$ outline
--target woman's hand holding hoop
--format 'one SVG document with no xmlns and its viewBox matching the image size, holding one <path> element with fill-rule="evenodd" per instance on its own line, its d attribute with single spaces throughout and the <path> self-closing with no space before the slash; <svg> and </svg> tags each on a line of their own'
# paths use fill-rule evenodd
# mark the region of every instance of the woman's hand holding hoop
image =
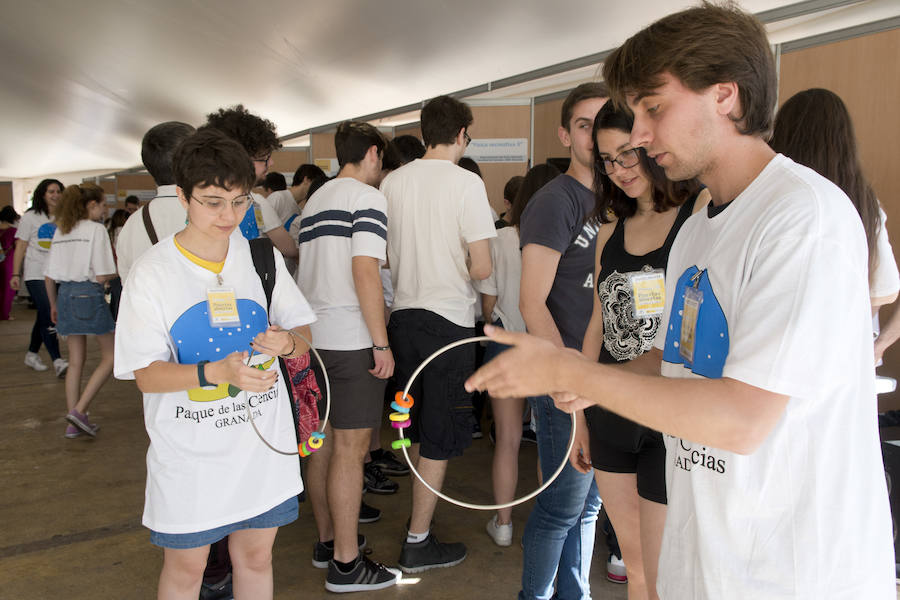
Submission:
<svg viewBox="0 0 900 600">
<path fill-rule="evenodd" d="M 242 390 L 257 393 L 263 393 L 270 389 L 277 380 L 277 370 L 262 370 L 245 365 L 250 353 L 246 352 L 233 352 L 221 360 L 208 364 L 206 368 L 208 381 L 215 384 L 228 383 Z"/>
<path fill-rule="evenodd" d="M 256 335 L 251 344 L 251 346 L 255 352 L 273 357 L 278 356 L 289 355 L 296 346 L 294 339 L 289 331 L 286 331 L 277 326 L 270 325 L 266 330 Z"/>
</svg>

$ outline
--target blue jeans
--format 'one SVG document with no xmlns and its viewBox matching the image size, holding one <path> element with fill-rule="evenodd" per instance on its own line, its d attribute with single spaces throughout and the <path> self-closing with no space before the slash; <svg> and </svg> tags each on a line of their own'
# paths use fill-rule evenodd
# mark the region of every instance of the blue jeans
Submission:
<svg viewBox="0 0 900 600">
<path fill-rule="evenodd" d="M 60 358 L 59 342 L 51 319 L 50 305 L 44 279 L 25 281 L 28 292 L 36 306 L 37 310 L 36 319 L 32 330 L 29 351 L 35 353 L 39 351 L 42 342 L 53 360 Z"/>
<path fill-rule="evenodd" d="M 571 416 L 557 409 L 549 396 L 528 398 L 537 430 L 537 441 L 541 471 L 546 481 L 564 460 L 568 463 L 560 475 L 537 499 L 524 531 L 523 576 L 519 599 L 524 600 L 557 598 L 561 600 L 591 599 L 589 576 L 597 517 L 601 502 L 592 473 L 584 474 L 577 472 L 568 462 L 566 452 L 571 434 Z M 557 581 L 554 594 L 554 577 Z"/>
</svg>

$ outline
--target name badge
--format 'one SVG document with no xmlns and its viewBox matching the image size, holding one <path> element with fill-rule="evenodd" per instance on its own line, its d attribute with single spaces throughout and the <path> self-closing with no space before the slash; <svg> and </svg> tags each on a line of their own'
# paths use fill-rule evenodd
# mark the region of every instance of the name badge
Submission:
<svg viewBox="0 0 900 600">
<path fill-rule="evenodd" d="M 233 288 L 213 288 L 207 290 L 207 297 L 209 321 L 211 327 L 236 327 L 240 326 L 240 317 L 238 311 L 237 301 L 235 292 Z"/>
<path fill-rule="evenodd" d="M 627 273 L 632 290 L 633 304 L 633 316 L 637 319 L 663 314 L 666 300 L 665 291 L 665 281 L 664 272 L 660 269 L 646 271 Z"/>
<path fill-rule="evenodd" d="M 682 314 L 682 319 L 679 346 L 679 352 L 682 357 L 689 362 L 693 363 L 696 334 L 696 329 L 699 312 L 703 299 L 703 291 L 693 287 L 688 287 L 685 291 L 685 296 Z"/>
</svg>

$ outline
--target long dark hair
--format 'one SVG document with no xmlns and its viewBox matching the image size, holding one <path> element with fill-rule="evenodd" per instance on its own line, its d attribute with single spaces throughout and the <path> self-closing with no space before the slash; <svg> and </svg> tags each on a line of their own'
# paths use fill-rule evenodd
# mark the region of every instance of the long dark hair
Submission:
<svg viewBox="0 0 900 600">
<path fill-rule="evenodd" d="M 848 110 L 839 96 L 826 89 L 812 88 L 798 93 L 786 101 L 776 115 L 774 131 L 770 144 L 773 149 L 797 162 L 814 170 L 837 185 L 850 199 L 858 211 L 866 234 L 869 256 L 869 271 L 871 276 L 878 263 L 876 244 L 881 225 L 878 202 L 873 189 L 864 176 L 859 158 L 853 125 Z"/>
<path fill-rule="evenodd" d="M 637 202 L 617 186 L 612 181 L 601 169 L 602 163 L 597 143 L 597 133 L 603 129 L 614 129 L 630 135 L 633 125 L 633 116 L 628 112 L 616 108 L 613 103 L 607 101 L 595 117 L 592 131 L 593 149 L 593 167 L 595 206 L 591 217 L 599 219 L 601 223 L 608 223 L 612 221 L 610 213 L 619 219 L 633 217 L 637 210 Z M 669 181 L 663 169 L 647 156 L 643 148 L 638 148 L 639 163 L 651 186 L 653 206 L 654 210 L 660 213 L 681 205 L 700 191 L 702 185 L 695 179 L 678 182 Z"/>
<path fill-rule="evenodd" d="M 522 215 L 528 203 L 536 192 L 545 185 L 560 175 L 560 171 L 554 165 L 547 163 L 533 166 L 525 175 L 511 207 L 510 212 L 510 225 L 518 228 L 520 224 Z"/>
<path fill-rule="evenodd" d="M 65 186 L 59 181 L 55 179 L 43 179 L 38 185 L 33 192 L 31 208 L 27 209 L 49 217 L 50 213 L 48 205 L 45 199 L 45 195 L 50 185 L 55 184 L 58 186 L 61 193 L 64 191 Z"/>
</svg>

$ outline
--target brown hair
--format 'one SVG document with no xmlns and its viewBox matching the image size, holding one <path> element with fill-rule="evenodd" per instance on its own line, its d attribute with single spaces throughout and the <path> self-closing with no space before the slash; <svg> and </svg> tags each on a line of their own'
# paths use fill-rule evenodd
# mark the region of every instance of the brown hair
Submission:
<svg viewBox="0 0 900 600">
<path fill-rule="evenodd" d="M 662 74 L 668 73 L 678 78 L 684 86 L 696 92 L 718 83 L 735 82 L 738 87 L 741 113 L 730 116 L 740 134 L 757 136 L 767 139 L 771 132 L 777 95 L 777 84 L 775 64 L 763 25 L 753 16 L 742 11 L 730 2 L 718 6 L 705 1 L 701 6 L 688 9 L 662 18 L 631 37 L 608 57 L 603 66 L 603 75 L 610 88 L 612 101 L 624 108 L 627 95 L 648 93 L 662 85 Z"/>
<path fill-rule="evenodd" d="M 566 131 L 570 130 L 570 124 L 573 114 L 575 106 L 581 101 L 595 98 L 609 98 L 609 91 L 605 82 L 587 82 L 579 85 L 568 94 L 563 103 L 561 109 L 561 125 Z"/>
<path fill-rule="evenodd" d="M 539 189 L 560 175 L 560 171 L 556 167 L 549 163 L 544 163 L 532 167 L 525 175 L 511 207 L 510 212 L 510 225 L 518 228 L 520 224 L 522 215 L 528 203 Z"/>
<path fill-rule="evenodd" d="M 175 182 L 182 190 L 186 198 L 191 199 L 195 187 L 215 186 L 228 190 L 235 189 L 248 193 L 255 183 L 256 179 L 253 162 L 243 146 L 236 140 L 214 127 L 202 126 L 193 134 L 183 140 L 174 153 L 172 166 Z"/>
<path fill-rule="evenodd" d="M 615 129 L 630 135 L 633 125 L 633 118 L 630 112 L 617 107 L 611 103 L 606 103 L 599 111 L 594 121 L 592 133 L 593 145 L 593 169 L 595 205 L 590 217 L 599 219 L 601 223 L 611 223 L 610 212 L 617 218 L 628 218 L 634 216 L 637 210 L 637 202 L 616 186 L 603 170 L 597 140 L 598 131 L 605 129 Z M 654 211 L 661 213 L 671 208 L 680 206 L 687 200 L 696 196 L 702 188 L 696 179 L 674 182 L 667 178 L 663 169 L 647 156 L 644 148 L 637 148 L 639 163 L 651 187 L 651 194 Z"/>
<path fill-rule="evenodd" d="M 78 222 L 88 218 L 88 204 L 93 201 L 103 203 L 104 199 L 104 192 L 101 187 L 93 183 L 84 183 L 76 185 L 70 185 L 63 190 L 62 196 L 55 212 L 57 228 L 66 235 L 76 226 Z"/>
<path fill-rule="evenodd" d="M 853 125 L 848 110 L 839 96 L 826 89 L 814 88 L 797 93 L 785 102 L 777 113 L 773 135 L 770 144 L 773 149 L 797 162 L 814 170 L 837 185 L 850 199 L 858 211 L 866 234 L 869 256 L 870 277 L 878 263 L 876 244 L 881 225 L 878 202 L 873 189 L 864 176 L 859 158 Z"/>
</svg>

